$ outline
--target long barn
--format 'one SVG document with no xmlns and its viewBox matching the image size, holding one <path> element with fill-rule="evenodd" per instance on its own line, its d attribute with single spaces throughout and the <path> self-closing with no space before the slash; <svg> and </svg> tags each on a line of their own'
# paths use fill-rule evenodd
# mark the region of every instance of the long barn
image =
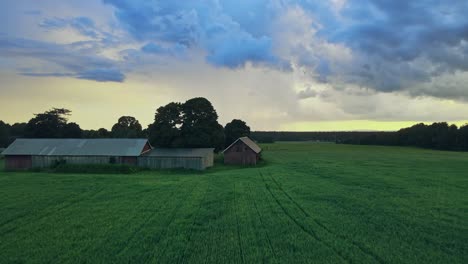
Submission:
<svg viewBox="0 0 468 264">
<path fill-rule="evenodd" d="M 180 168 L 198 170 L 204 170 L 209 167 L 213 167 L 214 153 L 214 148 L 208 148 L 155 148 L 139 157 L 138 160 L 138 166 L 154 169 L 159 169 Z"/>
<path fill-rule="evenodd" d="M 8 170 L 18 170 L 34 168 L 44 168 L 49 167 L 58 161 L 62 160 L 69 164 L 110 164 L 108 163 L 137 165 L 139 156 L 153 149 L 147 139 L 17 139 L 2 153 L 5 157 L 5 168 Z"/>
</svg>

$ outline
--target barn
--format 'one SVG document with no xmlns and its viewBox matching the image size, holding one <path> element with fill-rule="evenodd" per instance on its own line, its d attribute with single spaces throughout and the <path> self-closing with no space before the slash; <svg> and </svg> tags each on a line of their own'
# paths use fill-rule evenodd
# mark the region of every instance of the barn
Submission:
<svg viewBox="0 0 468 264">
<path fill-rule="evenodd" d="M 214 148 L 156 148 L 142 155 L 138 159 L 138 166 L 153 169 L 160 169 L 181 168 L 197 170 L 204 170 L 209 167 L 213 167 L 214 153 Z"/>
<path fill-rule="evenodd" d="M 137 165 L 137 157 L 146 152 L 150 151 L 152 148 L 147 139 L 17 139 L 2 153 L 5 157 L 5 168 L 8 170 L 20 170 L 34 168 L 42 168 L 49 167 L 58 161 L 62 160 L 69 164 L 122 164 Z"/>
<path fill-rule="evenodd" d="M 247 137 L 241 137 L 234 142 L 223 151 L 224 155 L 224 164 L 241 165 L 256 165 L 260 158 L 262 149 L 253 141 Z"/>
</svg>

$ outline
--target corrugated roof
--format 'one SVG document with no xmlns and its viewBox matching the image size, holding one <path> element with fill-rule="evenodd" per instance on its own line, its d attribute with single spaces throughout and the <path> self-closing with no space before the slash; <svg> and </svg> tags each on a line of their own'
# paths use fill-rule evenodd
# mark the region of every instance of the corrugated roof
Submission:
<svg viewBox="0 0 468 264">
<path fill-rule="evenodd" d="M 240 140 L 241 141 L 254 151 L 257 154 L 261 152 L 262 150 L 257 144 L 248 137 L 241 137 L 235 141 L 224 150 L 223 153 L 230 148 L 236 143 Z"/>
<path fill-rule="evenodd" d="M 208 155 L 213 153 L 214 149 L 215 148 L 155 148 L 148 152 L 143 155 L 144 156 L 161 157 L 204 157 Z"/>
<path fill-rule="evenodd" d="M 146 139 L 17 139 L 1 154 L 6 155 L 27 155 L 50 156 L 132 156 L 139 156 L 148 140 Z"/>
</svg>

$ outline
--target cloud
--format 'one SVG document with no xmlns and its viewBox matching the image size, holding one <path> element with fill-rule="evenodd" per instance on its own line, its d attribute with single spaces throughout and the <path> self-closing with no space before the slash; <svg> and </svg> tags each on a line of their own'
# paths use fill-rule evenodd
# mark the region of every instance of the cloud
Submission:
<svg viewBox="0 0 468 264">
<path fill-rule="evenodd" d="M 20 74 L 24 76 L 37 77 L 74 77 L 74 74 L 70 73 L 57 73 L 59 72 L 54 73 L 50 72 L 51 73 L 45 73 L 27 72 L 21 72 Z"/>
<path fill-rule="evenodd" d="M 49 30 L 53 30 L 64 29 L 68 27 L 75 30 L 81 34 L 92 38 L 96 38 L 103 34 L 96 26 L 93 20 L 87 17 L 80 16 L 82 17 L 64 18 L 47 18 L 42 21 L 39 25 L 41 27 Z"/>
<path fill-rule="evenodd" d="M 180 57 L 184 56 L 187 51 L 187 47 L 181 44 L 177 43 L 175 45 L 168 47 L 164 47 L 155 43 L 151 42 L 142 47 L 141 50 L 142 52 L 151 54 L 162 55 L 167 55 L 171 56 Z"/>
<path fill-rule="evenodd" d="M 95 54 L 84 54 L 82 50 L 78 49 L 73 45 L 63 45 L 27 39 L 20 39 L 0 38 L 0 55 L 5 57 L 17 59 L 33 58 L 44 62 L 53 63 L 53 68 L 59 67 L 61 72 L 42 73 L 43 68 L 35 69 L 30 69 L 19 73 L 26 76 L 45 77 L 75 77 L 81 79 L 100 81 L 122 82 L 125 78 L 124 74 L 119 69 L 118 62 Z"/>
<path fill-rule="evenodd" d="M 468 71 L 468 53 L 466 49 L 468 40 L 468 22 L 466 1 L 405 1 L 401 0 L 393 1 L 385 1 L 369 0 L 367 1 L 350 1 L 342 11 L 350 22 L 341 26 L 329 39 L 331 42 L 340 43 L 352 48 L 355 54 L 360 57 L 352 63 L 355 67 L 359 62 L 367 65 L 367 69 L 360 69 L 362 78 L 355 78 L 353 83 L 364 84 L 378 91 L 398 91 L 405 90 L 409 91 L 418 83 L 429 83 L 434 78 L 447 72 Z M 343 73 L 349 75 L 355 75 L 355 70 Z"/>
<path fill-rule="evenodd" d="M 172 46 L 179 45 L 194 49 L 203 49 L 206 53 L 206 61 L 215 66 L 233 68 L 243 67 L 248 63 L 280 69 L 289 70 L 288 63 L 278 57 L 274 53 L 271 39 L 265 35 L 256 36 L 244 28 L 228 14 L 223 11 L 224 9 L 218 1 L 187 1 L 179 2 L 155 1 L 105 0 L 104 2 L 116 8 L 116 16 L 123 27 L 137 40 L 154 42 L 167 43 Z M 153 47 L 146 50 L 157 50 Z M 159 48 L 158 53 L 163 51 Z"/>
<path fill-rule="evenodd" d="M 42 14 L 42 11 L 40 10 L 27 10 L 29 11 L 25 11 L 24 14 L 34 16 L 38 16 Z"/>
<path fill-rule="evenodd" d="M 373 0 L 334 0 L 320 1 L 298 0 L 196 0 L 186 1 L 104 0 L 100 3 L 68 4 L 63 5 L 64 12 L 51 12 L 44 6 L 24 5 L 19 11 L 42 30 L 37 30 L 53 38 L 34 43 L 11 38 L 10 30 L 0 30 L 1 41 L 9 41 L 7 57 L 33 58 L 50 63 L 50 69 L 39 69 L 29 72 L 19 72 L 25 75 L 47 75 L 60 77 L 87 78 L 95 80 L 124 81 L 127 73 L 145 73 L 173 66 L 170 60 L 180 60 L 192 68 L 200 67 L 199 57 L 203 57 L 203 63 L 216 68 L 239 70 L 251 67 L 289 73 L 292 85 L 283 89 L 291 89 L 298 83 L 327 84 L 330 90 L 343 91 L 350 87 L 384 93 L 396 93 L 414 97 L 432 97 L 468 100 L 466 77 L 468 70 L 468 8 L 464 0 L 443 1 L 433 0 L 410 1 L 400 0 L 391 1 Z M 69 41 L 65 36 L 71 32 L 79 34 L 78 41 L 65 45 L 53 44 Z M 44 10 L 39 16 L 24 15 L 25 10 Z M 99 10 L 109 16 L 100 18 L 93 10 Z M 313 92 L 305 90 L 299 98 L 294 90 L 296 100 Z M 4 25 L 14 25 L 4 17 Z M 22 24 L 21 29 L 30 27 Z M 25 22 L 19 17 L 18 22 Z"/>
<path fill-rule="evenodd" d="M 93 80 L 101 82 L 123 82 L 125 79 L 125 75 L 119 71 L 114 69 L 95 69 L 91 70 L 87 70 L 79 73 L 77 77 L 81 79 Z"/>
<path fill-rule="evenodd" d="M 313 97 L 316 97 L 318 95 L 317 91 L 313 90 L 310 86 L 307 86 L 306 89 L 299 91 L 297 95 L 299 99 L 305 99 Z"/>
</svg>

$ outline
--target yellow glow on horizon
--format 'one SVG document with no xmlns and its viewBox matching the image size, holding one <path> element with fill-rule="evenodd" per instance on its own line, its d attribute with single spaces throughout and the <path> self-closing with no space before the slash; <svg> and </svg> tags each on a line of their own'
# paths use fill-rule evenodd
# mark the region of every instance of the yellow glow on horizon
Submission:
<svg viewBox="0 0 468 264">
<path fill-rule="evenodd" d="M 280 131 L 396 131 L 402 128 L 409 127 L 419 123 L 423 123 L 428 125 L 437 122 L 445 122 L 443 121 L 436 121 L 432 122 L 426 121 L 384 121 L 362 120 L 346 120 L 344 121 L 327 121 L 305 122 L 298 122 L 285 125 L 281 127 Z M 454 124 L 459 127 L 463 125 L 468 124 L 468 120 L 461 120 L 459 121 L 446 122 L 450 124 L 448 125 Z"/>
<path fill-rule="evenodd" d="M 163 80 L 156 82 L 150 79 L 139 78 L 127 76 L 128 80 L 123 83 L 107 82 L 99 82 L 69 78 L 36 78 L 21 76 L 11 72 L 0 73 L 0 78 L 8 89 L 0 90 L 0 119 L 11 124 L 17 122 L 26 122 L 32 118 L 34 113 L 40 113 L 55 107 L 63 107 L 73 111 L 69 121 L 78 123 L 82 129 L 97 129 L 103 127 L 110 130 L 120 116 L 128 115 L 137 118 L 145 129 L 153 120 L 156 109 L 170 102 L 182 102 L 192 97 L 201 96 L 209 98 L 215 107 L 220 117 L 219 122 L 223 125 L 235 118 L 244 119 L 253 130 L 264 131 L 394 131 L 422 122 L 417 120 L 413 121 L 342 120 L 326 121 L 299 121 L 291 120 L 284 108 L 277 108 L 269 104 L 277 98 L 271 98 L 262 94 L 248 97 L 250 103 L 265 107 L 260 107 L 254 111 L 247 107 L 232 102 L 232 98 L 238 91 L 227 87 L 225 92 L 207 88 L 203 85 L 193 86 L 186 84 L 192 89 L 182 89 L 178 86 Z M 333 119 L 334 115 L 326 116 L 333 108 L 320 111 L 317 115 L 329 119 Z M 447 121 L 460 126 L 468 123 L 468 120 Z M 220 78 L 229 84 L 230 79 L 224 76 Z M 446 105 L 455 104 L 447 100 Z M 429 125 L 433 121 L 424 121 Z M 462 107 L 456 104 L 452 107 Z M 184 79 L 191 76 L 184 75 Z M 433 120 L 441 122 L 446 120 Z"/>
</svg>

